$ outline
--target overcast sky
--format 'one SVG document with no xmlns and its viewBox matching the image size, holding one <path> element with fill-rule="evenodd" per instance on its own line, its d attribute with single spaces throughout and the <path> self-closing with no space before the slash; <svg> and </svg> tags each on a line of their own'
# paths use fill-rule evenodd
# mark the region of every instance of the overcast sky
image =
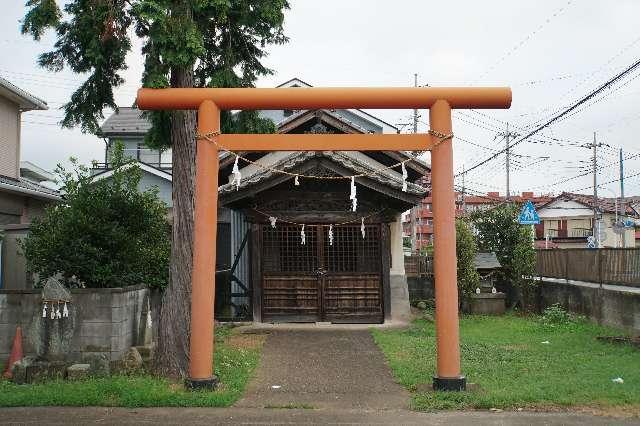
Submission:
<svg viewBox="0 0 640 426">
<path fill-rule="evenodd" d="M 454 115 L 454 134 L 462 139 L 454 141 L 456 170 L 473 166 L 505 145 L 498 133 L 505 130 L 507 120 L 513 131 L 524 134 L 600 85 L 640 58 L 640 0 L 596 1 L 592 0 L 516 2 L 510 1 L 448 1 L 444 2 L 369 0 L 338 0 L 312 1 L 292 0 L 285 27 L 290 43 L 272 48 L 266 62 L 276 73 L 257 82 L 260 87 L 272 87 L 295 76 L 315 86 L 413 86 L 413 74 L 417 72 L 420 85 L 507 85 L 513 87 L 513 108 L 503 111 L 462 111 Z M 638 69 L 585 109 L 513 149 L 511 176 L 512 192 L 531 190 L 545 193 L 575 190 L 589 193 L 592 175 L 569 179 L 590 170 L 591 150 L 576 145 L 590 143 L 596 130 L 598 140 L 608 145 L 600 149 L 598 162 L 603 165 L 598 177 L 601 182 L 618 179 L 618 148 L 623 148 L 626 156 L 639 155 L 624 162 L 626 177 L 640 172 L 640 82 Z M 104 141 L 79 131 L 62 129 L 56 124 L 63 114 L 59 110 L 82 78 L 69 72 L 51 74 L 37 67 L 36 57 L 53 45 L 52 33 L 37 43 L 19 34 L 19 22 L 25 12 L 24 0 L 5 0 L 0 18 L 0 75 L 49 103 L 49 111 L 24 113 L 22 129 L 22 157 L 50 170 L 72 155 L 85 162 L 103 158 Z M 465 185 L 473 192 L 505 191 L 505 155 L 501 156 L 467 174 Z M 132 105 L 143 65 L 138 47 L 130 54 L 125 86 L 117 90 L 117 102 L 124 107 Z M 369 111 L 392 124 L 412 122 L 412 111 Z M 640 176 L 626 178 L 625 195 L 640 195 Z M 610 196 L 619 193 L 619 182 L 607 184 L 600 194 Z M 427 130 L 428 111 L 420 111 L 420 131 Z"/>
</svg>

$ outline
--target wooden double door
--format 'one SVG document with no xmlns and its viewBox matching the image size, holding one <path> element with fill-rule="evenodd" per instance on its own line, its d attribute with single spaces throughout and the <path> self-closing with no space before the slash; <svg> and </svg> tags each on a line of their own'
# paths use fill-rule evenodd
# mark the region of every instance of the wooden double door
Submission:
<svg viewBox="0 0 640 426">
<path fill-rule="evenodd" d="M 328 225 L 305 225 L 305 244 L 302 244 L 301 226 L 279 224 L 274 228 L 266 224 L 262 229 L 262 297 L 262 320 L 266 322 L 312 322 L 323 321 L 345 323 L 380 323 L 384 320 L 382 282 L 381 233 L 380 224 L 365 225 L 364 238 L 359 224 L 352 225 L 333 226 L 331 237 Z"/>
</svg>

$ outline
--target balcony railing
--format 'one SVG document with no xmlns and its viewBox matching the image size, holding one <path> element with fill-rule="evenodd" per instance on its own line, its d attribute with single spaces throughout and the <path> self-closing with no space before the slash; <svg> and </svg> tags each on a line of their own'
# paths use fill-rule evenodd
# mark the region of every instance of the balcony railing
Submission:
<svg viewBox="0 0 640 426">
<path fill-rule="evenodd" d="M 585 238 L 590 236 L 594 233 L 592 229 L 582 228 L 575 228 L 569 230 L 569 236 L 573 238 Z"/>
<path fill-rule="evenodd" d="M 544 229 L 544 237 L 552 238 L 585 238 L 592 235 L 592 230 L 585 228 L 573 228 L 568 230 L 566 229 Z"/>
<path fill-rule="evenodd" d="M 153 162 L 138 160 L 142 163 L 151 166 L 155 168 L 164 170 L 168 170 L 172 169 L 172 162 Z M 112 168 L 112 163 L 97 162 L 93 164 L 93 169 L 100 170 L 108 170 Z"/>
</svg>

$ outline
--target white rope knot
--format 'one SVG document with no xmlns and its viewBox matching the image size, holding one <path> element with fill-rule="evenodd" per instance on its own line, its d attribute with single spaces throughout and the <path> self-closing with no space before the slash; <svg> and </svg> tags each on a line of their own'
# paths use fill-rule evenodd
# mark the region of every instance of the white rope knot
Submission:
<svg viewBox="0 0 640 426">
<path fill-rule="evenodd" d="M 235 160 L 232 171 L 233 177 L 234 175 L 232 182 L 236 184 L 236 190 L 238 190 L 240 185 L 241 178 L 242 176 L 238 165 L 239 157 L 240 156 L 236 155 Z"/>
<path fill-rule="evenodd" d="M 300 184 L 299 180 L 299 176 L 297 175 L 295 175 L 294 181 L 294 185 L 297 186 L 301 185 Z"/>
<path fill-rule="evenodd" d="M 301 245 L 306 245 L 305 225 L 303 223 L 301 230 Z"/>
<path fill-rule="evenodd" d="M 361 219 L 361 226 L 360 231 L 361 229 L 362 238 L 365 239 L 366 232 L 365 231 L 364 217 L 362 218 Z"/>
<path fill-rule="evenodd" d="M 275 229 L 277 220 L 277 218 L 273 216 L 270 216 L 269 219 L 271 226 L 271 227 Z"/>
<path fill-rule="evenodd" d="M 350 199 L 352 202 L 352 211 L 355 212 L 357 208 L 357 192 L 355 182 L 355 177 L 351 176 L 350 193 Z"/>
</svg>

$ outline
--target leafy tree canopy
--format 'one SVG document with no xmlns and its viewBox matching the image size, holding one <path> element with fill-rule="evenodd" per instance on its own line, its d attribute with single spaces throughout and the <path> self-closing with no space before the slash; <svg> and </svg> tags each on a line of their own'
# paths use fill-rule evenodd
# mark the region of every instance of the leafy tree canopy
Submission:
<svg viewBox="0 0 640 426">
<path fill-rule="evenodd" d="M 469 296 L 474 293 L 479 284 L 480 277 L 475 267 L 475 258 L 477 251 L 477 245 L 470 225 L 466 219 L 457 219 L 455 224 L 456 226 L 456 244 L 457 266 L 457 275 L 458 287 L 461 298 Z"/>
<path fill-rule="evenodd" d="M 111 177 L 99 180 L 93 179 L 88 168 L 79 164 L 72 158 L 73 170 L 69 171 L 60 166 L 55 171 L 62 183 L 63 203 L 48 207 L 43 217 L 34 219 L 28 236 L 23 242 L 22 248 L 26 257 L 28 270 L 39 275 L 42 282 L 52 275 L 61 274 L 68 285 L 75 286 L 81 283 L 87 287 L 120 287 L 143 284 L 157 289 L 167 286 L 170 249 L 170 228 L 167 218 L 167 206 L 158 198 L 156 190 L 138 191 L 141 173 L 135 163 L 127 164 L 122 155 L 122 144 L 113 153 L 114 170 Z"/>
<path fill-rule="evenodd" d="M 533 247 L 533 237 L 531 228 L 518 223 L 517 218 L 521 207 L 516 204 L 503 204 L 485 211 L 476 211 L 471 215 L 472 223 L 477 232 L 478 247 L 482 251 L 494 251 L 503 268 L 499 273 L 501 279 L 512 284 L 516 289 L 520 290 L 522 295 L 525 299 L 529 298 L 534 281 L 529 278 L 534 275 L 535 267 L 535 251 Z M 521 305 L 532 301 L 529 300 L 520 300 Z"/>
<path fill-rule="evenodd" d="M 288 40 L 283 33 L 284 10 L 289 8 L 288 0 L 69 0 L 62 9 L 55 0 L 27 0 L 28 9 L 20 30 L 38 41 L 47 29 L 53 29 L 57 34 L 57 40 L 52 51 L 41 54 L 38 64 L 52 71 L 61 71 L 66 65 L 75 73 L 87 75 L 87 79 L 74 93 L 69 102 L 64 105 L 65 115 L 61 124 L 65 127 L 80 126 L 84 132 L 97 133 L 104 108 L 117 109 L 112 90 L 124 83 L 121 73 L 127 69 L 126 56 L 132 46 L 131 34 L 135 34 L 143 42 L 142 53 L 145 59 L 142 81 L 144 87 L 162 88 L 171 86 L 171 72 L 173 68 L 194 69 L 194 87 L 251 87 L 259 76 L 268 75 L 273 72 L 262 64 L 267 45 L 284 43 Z M 233 116 L 227 112 L 222 115 L 222 131 L 227 132 L 274 132 L 272 122 L 259 118 L 256 112 L 247 111 Z M 152 147 L 166 147 L 170 142 L 170 114 L 166 112 L 147 113 L 153 125 L 145 143 Z"/>
</svg>

